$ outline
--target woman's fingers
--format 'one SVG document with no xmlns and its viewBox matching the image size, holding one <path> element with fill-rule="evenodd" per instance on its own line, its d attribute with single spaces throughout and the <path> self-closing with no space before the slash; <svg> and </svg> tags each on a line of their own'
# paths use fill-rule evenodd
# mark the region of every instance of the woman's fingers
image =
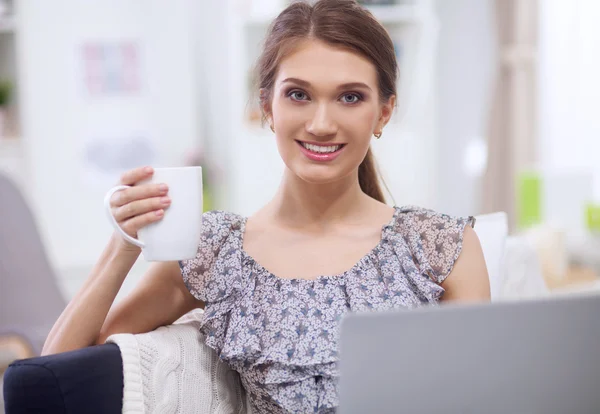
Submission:
<svg viewBox="0 0 600 414">
<path fill-rule="evenodd" d="M 127 220 L 120 224 L 123 230 L 127 233 L 131 235 L 136 235 L 138 231 L 142 228 L 163 218 L 164 214 L 164 210 L 161 209 L 145 213 L 145 214 L 135 216 Z"/>
<path fill-rule="evenodd" d="M 119 207 L 113 209 L 113 214 L 116 220 L 120 223 L 133 217 L 145 214 L 149 212 L 165 209 L 169 206 L 171 201 L 169 197 L 163 196 L 165 197 L 158 197 L 146 198 L 139 200 L 133 201 Z"/>
<path fill-rule="evenodd" d="M 140 167 L 128 171 L 123 174 L 120 181 L 122 185 L 130 186 L 129 188 L 119 191 L 112 195 L 110 202 L 112 213 L 118 224 L 126 233 L 133 237 L 137 237 L 137 233 L 142 227 L 160 220 L 163 218 L 165 209 L 169 207 L 171 200 L 167 195 L 168 189 L 167 184 L 139 184 L 139 183 L 152 177 L 154 170 L 150 167 Z"/>
<path fill-rule="evenodd" d="M 120 207 L 132 202 L 150 198 L 163 196 L 167 194 L 168 188 L 166 184 L 143 184 L 145 185 L 136 186 L 117 192 L 111 197 L 111 207 Z"/>
<path fill-rule="evenodd" d="M 130 185 L 130 186 L 134 185 L 140 181 L 151 177 L 154 171 L 152 167 L 147 166 L 145 167 L 140 167 L 130 170 L 129 170 L 122 174 L 120 182 L 124 185 Z"/>
</svg>

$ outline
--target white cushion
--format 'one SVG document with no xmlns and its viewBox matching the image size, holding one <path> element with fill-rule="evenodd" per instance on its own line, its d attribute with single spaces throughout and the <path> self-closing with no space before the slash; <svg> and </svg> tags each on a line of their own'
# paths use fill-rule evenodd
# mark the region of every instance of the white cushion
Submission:
<svg viewBox="0 0 600 414">
<path fill-rule="evenodd" d="M 508 222 L 506 213 L 502 212 L 495 213 L 477 216 L 474 229 L 480 241 L 486 264 L 490 281 L 491 296 L 492 300 L 500 299 L 502 292 L 502 288 L 504 284 L 504 279 L 505 273 L 503 267 L 503 262 L 505 250 L 505 245 L 508 234 Z"/>
<path fill-rule="evenodd" d="M 521 299 L 542 297 L 549 294 L 549 290 L 543 277 L 541 266 L 535 248 L 523 237 L 508 237 L 505 250 L 503 270 L 503 284 L 501 287 L 501 299 Z"/>
</svg>

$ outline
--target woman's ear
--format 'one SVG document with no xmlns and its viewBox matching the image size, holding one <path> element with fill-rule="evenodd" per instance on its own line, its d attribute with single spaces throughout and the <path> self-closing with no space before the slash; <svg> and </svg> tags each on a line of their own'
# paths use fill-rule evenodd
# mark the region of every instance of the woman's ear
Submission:
<svg viewBox="0 0 600 414">
<path fill-rule="evenodd" d="M 263 88 L 262 87 L 259 91 L 259 101 L 261 110 L 263 115 L 263 119 L 271 124 L 272 122 L 270 97 L 267 90 Z"/>
<path fill-rule="evenodd" d="M 378 122 L 378 129 L 379 131 L 383 130 L 384 126 L 389 122 L 393 114 L 394 109 L 396 104 L 396 95 L 391 95 L 388 101 L 382 104 L 379 121 Z"/>
</svg>

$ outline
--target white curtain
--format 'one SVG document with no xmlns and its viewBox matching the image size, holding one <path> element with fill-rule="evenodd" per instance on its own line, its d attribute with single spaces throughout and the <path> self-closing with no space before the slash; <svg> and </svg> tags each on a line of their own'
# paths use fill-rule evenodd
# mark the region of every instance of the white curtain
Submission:
<svg viewBox="0 0 600 414">
<path fill-rule="evenodd" d="M 536 161 L 535 139 L 536 135 L 536 69 L 535 60 L 537 37 L 537 0 L 496 0 L 496 24 L 500 55 L 499 64 L 489 124 L 488 145 L 488 166 L 484 181 L 482 208 L 484 212 L 504 211 L 508 213 L 511 229 L 515 224 L 515 179 L 518 171 L 532 166 Z"/>
<path fill-rule="evenodd" d="M 594 174 L 595 181 L 594 194 L 596 202 L 600 201 L 600 0 L 542 0 L 540 4 L 539 71 L 539 151 L 542 167 L 551 170 L 589 171 Z"/>
</svg>

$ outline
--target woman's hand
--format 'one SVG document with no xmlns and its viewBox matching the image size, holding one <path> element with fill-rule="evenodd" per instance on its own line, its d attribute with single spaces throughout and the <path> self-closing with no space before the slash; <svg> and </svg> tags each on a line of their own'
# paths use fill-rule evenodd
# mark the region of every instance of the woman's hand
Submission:
<svg viewBox="0 0 600 414">
<path fill-rule="evenodd" d="M 154 170 L 150 167 L 140 167 L 126 172 L 121 176 L 120 184 L 131 186 L 131 188 L 116 192 L 110 199 L 111 212 L 119 225 L 124 231 L 132 237 L 137 238 L 137 232 L 142 228 L 163 218 L 165 209 L 170 205 L 171 201 L 168 195 L 168 188 L 166 184 L 138 184 L 142 181 L 152 177 Z M 139 247 L 132 245 L 120 237 L 120 248 L 127 250 L 134 250 L 139 252 Z"/>
</svg>

